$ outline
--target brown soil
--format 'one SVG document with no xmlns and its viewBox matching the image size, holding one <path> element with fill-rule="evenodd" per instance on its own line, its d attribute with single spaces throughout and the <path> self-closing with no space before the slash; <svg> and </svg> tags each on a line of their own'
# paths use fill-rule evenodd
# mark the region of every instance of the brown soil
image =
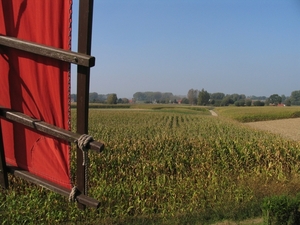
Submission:
<svg viewBox="0 0 300 225">
<path fill-rule="evenodd" d="M 300 118 L 295 118 L 293 119 L 284 119 L 280 120 L 264 121 L 257 122 L 245 123 L 245 124 L 250 126 L 256 129 L 263 130 L 278 134 L 286 138 L 298 141 L 300 141 Z"/>
</svg>

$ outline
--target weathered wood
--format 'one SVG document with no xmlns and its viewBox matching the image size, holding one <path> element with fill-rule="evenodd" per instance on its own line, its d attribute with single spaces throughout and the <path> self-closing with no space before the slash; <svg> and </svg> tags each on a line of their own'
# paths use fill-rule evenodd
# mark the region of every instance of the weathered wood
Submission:
<svg viewBox="0 0 300 225">
<path fill-rule="evenodd" d="M 88 115 L 89 93 L 90 73 L 90 69 L 86 67 L 78 66 L 77 69 L 77 133 L 87 133 L 88 129 Z M 78 39 L 78 52 L 84 54 L 90 55 L 91 51 L 92 35 L 93 6 L 93 0 L 80 0 L 79 5 L 79 16 Z M 86 184 L 86 177 L 85 172 L 87 168 L 82 165 L 83 159 L 83 155 L 81 150 L 77 147 L 77 170 L 76 174 L 77 180 L 77 186 L 79 190 L 83 193 L 87 195 Z M 77 204 L 80 209 L 85 209 L 84 205 Z"/>
<path fill-rule="evenodd" d="M 0 35 L 0 45 L 32 53 L 48 57 L 67 62 L 87 67 L 93 67 L 95 64 L 95 57 L 88 55 L 80 53 L 70 51 L 44 45 L 18 39 L 17 38 Z"/>
<path fill-rule="evenodd" d="M 78 140 L 81 135 L 76 133 L 71 132 L 42 121 L 37 119 L 34 119 L 22 113 L 11 110 L 0 106 L 0 116 L 7 120 L 16 122 L 24 125 L 36 131 L 38 131 L 44 134 L 64 140 L 70 142 L 74 142 L 78 141 Z M 96 152 L 100 153 L 104 148 L 104 144 L 96 141 L 91 141 L 87 147 L 88 148 L 95 151 Z"/>
<path fill-rule="evenodd" d="M 8 187 L 8 179 L 6 166 L 5 157 L 3 142 L 3 138 L 2 134 L 1 123 L 0 124 L 0 184 L 3 188 L 7 189 Z"/>
<path fill-rule="evenodd" d="M 7 170 L 15 176 L 19 177 L 28 181 L 34 183 L 43 187 L 50 190 L 67 197 L 70 195 L 71 190 L 68 189 L 46 180 L 42 178 L 32 174 L 29 172 L 13 166 L 7 165 Z M 99 201 L 96 200 L 80 193 L 76 196 L 77 201 L 82 204 L 91 207 L 98 208 L 100 204 Z"/>
</svg>

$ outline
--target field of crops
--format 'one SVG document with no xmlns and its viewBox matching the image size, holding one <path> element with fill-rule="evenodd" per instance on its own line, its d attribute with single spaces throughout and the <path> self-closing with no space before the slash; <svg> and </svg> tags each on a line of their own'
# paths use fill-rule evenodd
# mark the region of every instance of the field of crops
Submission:
<svg viewBox="0 0 300 225">
<path fill-rule="evenodd" d="M 267 106 L 263 106 L 265 107 L 222 107 L 216 108 L 216 111 L 220 113 L 223 117 L 224 116 L 228 118 L 231 118 L 240 122 L 248 122 L 263 121 L 274 120 L 290 118 L 299 118 L 300 116 L 300 108 L 299 106 L 287 107 Z"/>
<path fill-rule="evenodd" d="M 30 222 L 41 221 L 45 223 L 72 223 L 79 222 L 89 224 L 140 224 L 206 224 L 210 222 L 225 219 L 242 219 L 261 215 L 261 204 L 263 197 L 282 193 L 295 194 L 300 191 L 300 146 L 299 142 L 284 139 L 272 134 L 254 130 L 244 125 L 222 116 L 216 117 L 210 116 L 207 110 L 177 109 L 168 109 L 158 108 L 139 110 L 112 110 L 108 109 L 104 110 L 94 109 L 90 110 L 90 118 L 89 133 L 96 139 L 104 142 L 106 146 L 104 152 L 99 155 L 90 153 L 89 186 L 89 195 L 99 200 L 101 204 L 98 212 L 92 209 L 82 212 L 77 209 L 75 205 L 68 203 L 65 198 L 15 178 L 10 177 L 13 184 L 9 190 L 0 192 L 0 210 L 1 220 L 9 224 L 24 221 Z M 73 110 L 73 120 L 77 114 Z"/>
</svg>

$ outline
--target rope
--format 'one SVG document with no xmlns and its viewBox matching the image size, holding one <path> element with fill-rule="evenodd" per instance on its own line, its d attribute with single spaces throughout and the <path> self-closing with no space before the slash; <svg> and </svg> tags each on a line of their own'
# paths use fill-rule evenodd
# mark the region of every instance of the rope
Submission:
<svg viewBox="0 0 300 225">
<path fill-rule="evenodd" d="M 83 151 L 85 151 L 87 146 L 89 142 L 93 141 L 93 137 L 89 135 L 85 134 L 82 134 L 78 139 L 77 143 L 78 143 L 79 148 Z"/>
<path fill-rule="evenodd" d="M 89 142 L 93 141 L 93 137 L 90 136 L 86 134 L 82 134 L 77 141 L 78 147 L 82 150 L 83 156 L 83 163 L 85 176 L 85 183 L 84 192 L 87 196 L 88 188 L 88 168 L 89 162 L 87 144 L 88 146 Z"/>
<path fill-rule="evenodd" d="M 69 202 L 75 202 L 76 200 L 76 195 L 78 190 L 76 186 L 74 186 L 71 191 L 69 195 Z"/>
<path fill-rule="evenodd" d="M 89 142 L 93 141 L 93 137 L 86 134 L 82 134 L 77 141 L 78 146 L 83 152 L 83 164 L 81 165 L 85 166 L 88 162 L 88 160 L 87 153 L 86 155 L 88 149 L 86 148 L 89 143 Z"/>
</svg>

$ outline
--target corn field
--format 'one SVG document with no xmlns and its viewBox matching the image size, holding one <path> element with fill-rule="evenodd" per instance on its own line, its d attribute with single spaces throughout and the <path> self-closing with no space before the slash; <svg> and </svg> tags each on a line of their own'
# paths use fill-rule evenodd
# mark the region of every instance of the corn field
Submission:
<svg viewBox="0 0 300 225">
<path fill-rule="evenodd" d="M 97 140 L 105 143 L 105 150 L 100 154 L 89 152 L 89 196 L 100 201 L 100 208 L 80 211 L 75 204 L 69 203 L 66 198 L 18 178 L 10 176 L 10 189 L 0 191 L 0 224 L 43 224 L 205 224 L 225 219 L 240 220 L 262 215 L 261 205 L 264 197 L 283 194 L 294 195 L 300 192 L 300 180 L 299 176 L 300 162 L 300 142 L 288 140 L 272 134 L 251 129 L 247 126 L 222 116 L 212 117 L 207 110 L 199 109 L 177 108 L 135 109 L 90 109 L 89 134 Z M 72 158 L 72 172 L 74 176 L 75 154 Z M 72 111 L 72 124 L 75 124 L 76 112 Z"/>
<path fill-rule="evenodd" d="M 106 147 L 105 151 L 99 156 L 91 154 L 90 177 L 90 194 L 101 201 L 100 214 L 105 217 L 116 217 L 150 215 L 157 215 L 168 216 L 194 214 L 227 216 L 236 218 L 254 216 L 261 212 L 259 205 L 263 197 L 281 193 L 297 193 L 300 188 L 299 170 L 300 166 L 299 142 L 284 140 L 278 136 L 253 130 L 233 121 L 209 116 L 196 112 L 191 113 L 177 112 L 165 112 L 145 110 L 90 110 L 90 133 L 95 139 L 104 141 Z"/>
</svg>

